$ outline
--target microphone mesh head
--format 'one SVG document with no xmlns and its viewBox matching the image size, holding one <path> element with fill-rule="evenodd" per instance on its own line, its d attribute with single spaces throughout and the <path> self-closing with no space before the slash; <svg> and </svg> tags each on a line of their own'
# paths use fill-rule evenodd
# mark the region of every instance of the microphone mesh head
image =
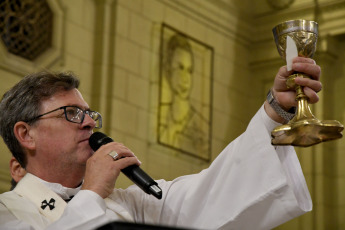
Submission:
<svg viewBox="0 0 345 230">
<path fill-rule="evenodd" d="M 103 133 L 101 132 L 96 132 L 92 134 L 89 139 L 89 144 L 94 151 L 97 151 L 101 146 L 111 142 L 113 142 L 113 140 L 109 137 Z"/>
</svg>

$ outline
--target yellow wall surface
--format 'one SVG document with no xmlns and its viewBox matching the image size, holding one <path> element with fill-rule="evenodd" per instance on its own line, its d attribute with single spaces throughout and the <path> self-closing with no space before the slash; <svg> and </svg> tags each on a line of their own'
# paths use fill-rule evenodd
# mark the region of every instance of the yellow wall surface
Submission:
<svg viewBox="0 0 345 230">
<path fill-rule="evenodd" d="M 300 18 L 318 21 L 320 36 L 315 60 L 323 67 L 322 81 L 323 89 L 320 94 L 320 102 L 311 108 L 319 119 L 335 119 L 343 123 L 345 118 L 345 104 L 342 100 L 345 96 L 345 26 L 345 0 L 296 0 L 282 8 L 270 6 L 269 1 L 230 0 L 52 0 L 48 2 L 54 14 L 54 24 L 53 47 L 36 60 L 30 62 L 9 54 L 2 44 L 0 48 L 0 95 L 28 73 L 43 69 L 72 71 L 78 75 L 81 80 L 81 91 L 91 108 L 102 113 L 104 120 L 102 131 L 128 146 L 142 161 L 142 168 L 156 179 L 163 178 L 169 180 L 179 176 L 198 172 L 209 166 L 209 162 L 187 155 L 180 151 L 168 148 L 157 143 L 157 113 L 159 85 L 160 45 L 160 35 L 162 22 L 213 48 L 212 147 L 212 160 L 216 157 L 225 146 L 244 131 L 250 119 L 261 105 L 278 69 L 284 62 L 278 55 L 272 36 L 272 28 L 283 21 Z M 279 227 L 276 229 L 345 229 L 345 168 L 341 166 L 345 159 L 344 153 L 345 139 L 306 148 L 296 148 L 312 197 L 314 205 L 313 211 Z M 8 191 L 10 176 L 8 170 L 8 162 L 11 155 L 1 140 L 0 145 L 0 191 Z M 124 188 L 132 183 L 121 175 L 115 186 Z"/>
</svg>

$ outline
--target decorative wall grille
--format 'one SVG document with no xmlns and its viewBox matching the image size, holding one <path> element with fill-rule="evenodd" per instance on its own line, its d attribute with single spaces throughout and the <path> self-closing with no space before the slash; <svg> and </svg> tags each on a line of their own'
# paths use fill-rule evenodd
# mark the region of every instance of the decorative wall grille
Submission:
<svg viewBox="0 0 345 230">
<path fill-rule="evenodd" d="M 22 57 L 31 61 L 36 58 L 51 46 L 52 42 L 53 20 L 53 14 L 46 1 L 47 0 L 0 0 L 0 33 L 1 39 L 8 52 Z"/>
</svg>

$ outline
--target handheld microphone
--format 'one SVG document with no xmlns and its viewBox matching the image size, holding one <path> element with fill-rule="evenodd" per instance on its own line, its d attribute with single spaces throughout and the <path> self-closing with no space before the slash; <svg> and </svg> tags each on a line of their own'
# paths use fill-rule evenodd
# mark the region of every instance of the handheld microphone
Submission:
<svg viewBox="0 0 345 230">
<path fill-rule="evenodd" d="M 162 191 L 161 189 L 155 181 L 149 176 L 137 165 L 131 165 L 121 170 L 124 174 L 138 186 L 145 192 L 148 194 L 152 194 L 154 196 L 158 199 L 162 199 Z M 90 136 L 89 140 L 89 144 L 94 151 L 97 151 L 101 146 L 114 141 L 114 140 L 103 133 L 99 132 L 95 132 Z"/>
</svg>

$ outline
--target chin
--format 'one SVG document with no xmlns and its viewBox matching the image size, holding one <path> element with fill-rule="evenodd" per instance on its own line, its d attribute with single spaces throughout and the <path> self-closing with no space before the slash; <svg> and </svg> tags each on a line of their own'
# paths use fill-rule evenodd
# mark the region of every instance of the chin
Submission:
<svg viewBox="0 0 345 230">
<path fill-rule="evenodd" d="M 86 163 L 87 160 L 93 155 L 94 151 L 89 147 L 87 148 L 85 148 L 79 149 L 78 153 L 79 157 L 82 161 Z"/>
<path fill-rule="evenodd" d="M 91 157 L 89 156 L 85 157 L 87 156 L 81 156 L 83 157 L 79 158 L 79 163 L 78 164 L 82 166 L 85 166 L 86 167 L 88 159 Z"/>
<path fill-rule="evenodd" d="M 89 159 L 94 153 L 94 151 L 92 150 L 86 151 L 87 155 L 86 153 L 86 158 Z"/>
</svg>

